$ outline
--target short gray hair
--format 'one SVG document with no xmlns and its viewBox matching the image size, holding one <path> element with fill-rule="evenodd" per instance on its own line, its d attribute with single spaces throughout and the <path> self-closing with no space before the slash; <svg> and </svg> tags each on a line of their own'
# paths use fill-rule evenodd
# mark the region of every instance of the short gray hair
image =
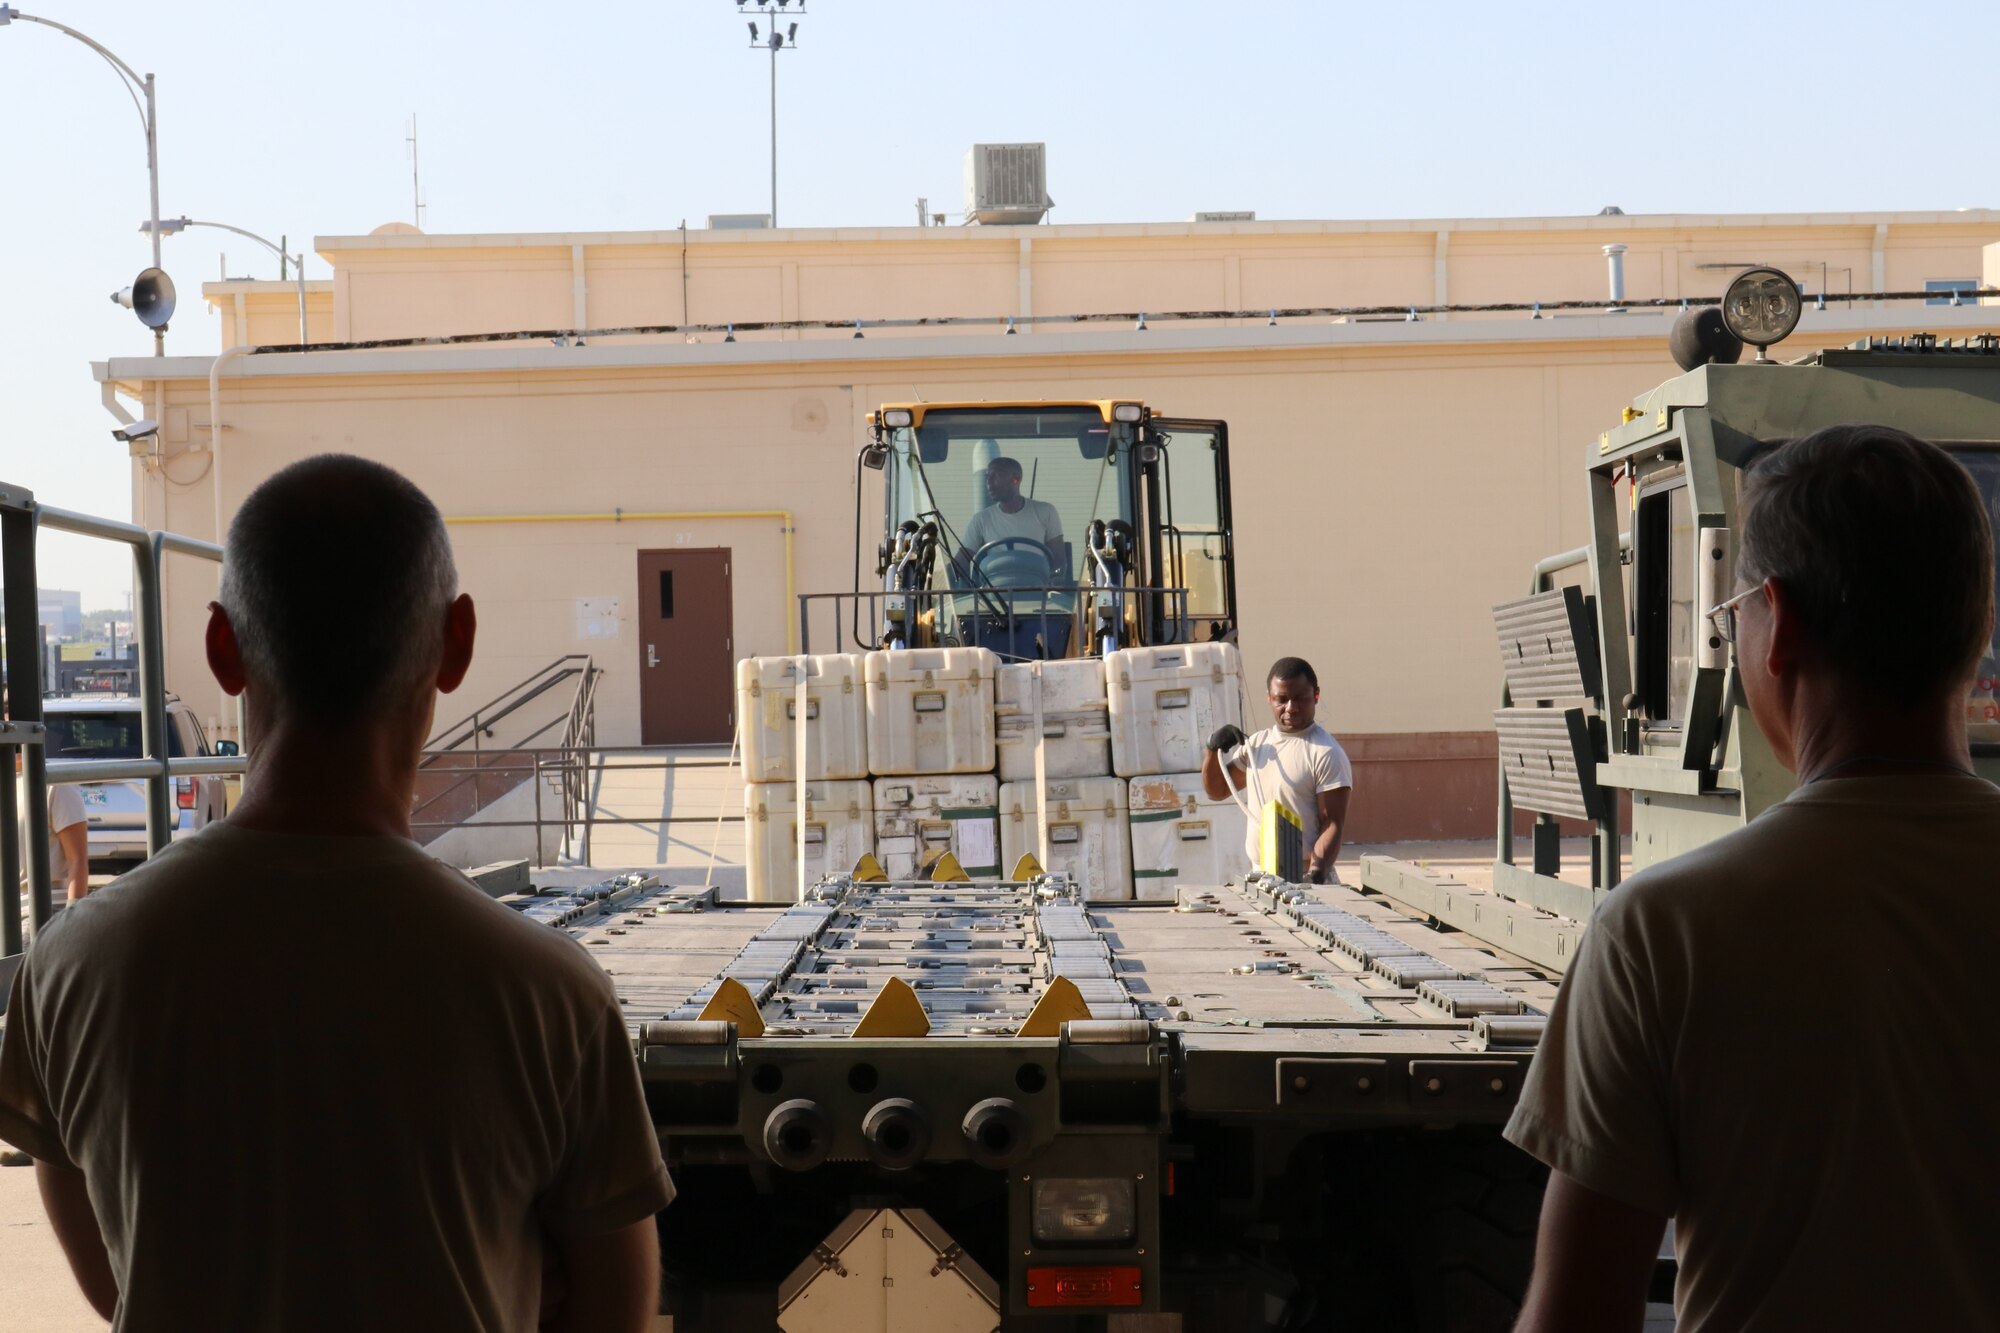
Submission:
<svg viewBox="0 0 2000 1333">
<path fill-rule="evenodd" d="M 1738 579 L 1751 587 L 1776 578 L 1791 596 L 1806 636 L 1846 682 L 1888 703 L 1910 708 L 1963 689 L 1990 648 L 1995 578 L 1993 537 L 1985 502 L 1967 469 L 1943 449 L 1901 431 L 1880 425 L 1841 425 L 1820 430 L 1761 456 L 1744 475 Z"/>
<path fill-rule="evenodd" d="M 437 508 L 419 488 L 390 467 L 351 455 L 321 454 L 290 465 L 256 486 L 228 528 L 219 599 L 235 633 L 245 670 L 276 714 L 327 724 L 348 722 L 375 708 L 398 705 L 427 688 L 440 662 L 444 616 L 457 594 L 457 577 L 448 536 Z"/>
</svg>

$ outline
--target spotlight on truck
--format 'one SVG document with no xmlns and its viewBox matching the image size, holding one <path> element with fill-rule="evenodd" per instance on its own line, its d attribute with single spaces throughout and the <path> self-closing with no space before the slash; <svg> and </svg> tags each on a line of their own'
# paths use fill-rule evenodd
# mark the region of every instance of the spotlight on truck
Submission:
<svg viewBox="0 0 2000 1333">
<path fill-rule="evenodd" d="M 1732 280 L 1725 291 L 1721 307 L 1726 330 L 1744 343 L 1757 348 L 1756 362 L 1769 361 L 1764 350 L 1788 336 L 1800 321 L 1803 305 L 1798 285 L 1782 271 L 1768 267 L 1746 269 Z"/>
</svg>

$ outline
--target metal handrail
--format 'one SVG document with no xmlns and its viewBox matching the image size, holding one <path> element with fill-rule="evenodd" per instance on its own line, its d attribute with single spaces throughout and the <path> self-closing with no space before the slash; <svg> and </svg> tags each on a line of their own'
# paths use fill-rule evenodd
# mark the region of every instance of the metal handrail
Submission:
<svg viewBox="0 0 2000 1333">
<path fill-rule="evenodd" d="M 588 864 L 588 828 L 598 824 L 641 827 L 686 824 L 743 823 L 744 815 L 737 813 L 637 817 L 606 815 L 596 812 L 587 795 L 589 772 L 606 757 L 622 754 L 650 756 L 648 760 L 620 765 L 620 769 L 649 770 L 735 769 L 738 765 L 728 760 L 691 760 L 659 755 L 658 747 L 581 745 L 569 747 L 536 747 L 508 752 L 499 762 L 480 770 L 481 774 L 519 774 L 523 780 L 534 780 L 537 799 L 533 819 L 479 820 L 481 829 L 536 828 L 539 848 L 539 831 L 554 824 L 563 830 L 563 854 Z M 551 773 L 562 775 L 564 798 L 558 815 L 545 814 L 540 798 L 542 782 Z M 468 820 L 424 820 L 412 817 L 411 829 L 445 831 L 464 826 Z"/>
<path fill-rule="evenodd" d="M 0 484 L 0 604 L 6 631 L 7 722 L 0 726 L 0 747 L 22 751 L 22 772 L 18 780 L 11 763 L 0 762 L 0 941 L 0 956 L 18 957 L 23 944 L 18 889 L 25 863 L 31 921 L 38 930 L 52 914 L 47 793 L 49 783 L 134 779 L 145 781 L 148 855 L 166 849 L 176 823 L 169 785 L 176 776 L 241 774 L 248 764 L 242 757 L 169 756 L 162 594 L 165 556 L 177 553 L 220 563 L 224 550 L 213 543 L 41 504 L 26 489 Z M 129 546 L 133 552 L 142 758 L 109 760 L 49 760 L 45 750 L 42 639 L 39 616 L 36 539 L 42 527 Z"/>
<path fill-rule="evenodd" d="M 487 722 L 496 722 L 572 675 L 579 678 L 564 716 L 551 719 L 515 742 L 490 752 L 491 763 L 475 747 L 473 764 L 454 782 L 417 804 L 411 812 L 411 829 L 452 829 L 465 820 L 426 820 L 420 816 L 472 783 L 476 801 L 479 783 L 484 777 L 527 772 L 538 784 L 536 790 L 537 815 L 534 826 L 542 827 L 540 782 L 545 777 L 539 755 L 554 753 L 567 756 L 555 766 L 563 814 L 563 855 L 572 855 L 572 830 L 579 822 L 587 822 L 588 810 L 583 795 L 588 776 L 587 764 L 573 756 L 594 744 L 594 700 L 597 683 L 604 673 L 587 654 L 565 656 L 499 697 L 534 684 L 534 689 Z M 428 746 L 417 767 L 423 771 L 454 750 L 450 745 L 443 747 Z M 530 744 L 560 723 L 564 729 L 556 747 L 535 747 Z M 522 753 L 539 756 L 534 767 L 528 770 L 506 761 Z M 563 667 L 564 663 L 581 660 L 581 667 Z"/>
<path fill-rule="evenodd" d="M 967 646 L 986 638 L 1004 645 L 994 650 L 1006 661 L 1033 660 L 1029 654 L 1013 651 L 1023 630 L 1047 632 L 1058 625 L 1068 630 L 1062 651 L 1047 654 L 1053 657 L 1088 656 L 1096 652 L 1091 622 L 1101 606 L 1113 607 L 1121 624 L 1129 610 L 1139 615 L 1142 644 L 1188 643 L 1198 623 L 1227 624 L 1227 612 L 1189 614 L 1190 588 L 1119 585 L 1108 587 L 1086 584 L 954 589 L 870 590 L 799 594 L 799 651 L 812 653 L 810 628 L 816 604 L 831 607 L 837 651 L 847 651 L 854 616 L 866 607 L 868 624 L 881 627 L 888 611 L 901 606 L 906 627 L 918 626 L 927 612 L 931 641 L 938 646 Z M 855 642 L 851 650 L 868 651 L 878 644 Z M 1040 607 L 1019 607 L 1021 600 L 1040 601 Z"/>
<path fill-rule="evenodd" d="M 449 752 L 472 740 L 475 744 L 480 735 L 490 733 L 492 727 L 541 695 L 581 671 L 589 670 L 592 658 L 584 654 L 568 654 L 539 669 L 473 710 L 469 715 L 435 733 L 425 744 L 426 754 Z"/>
</svg>

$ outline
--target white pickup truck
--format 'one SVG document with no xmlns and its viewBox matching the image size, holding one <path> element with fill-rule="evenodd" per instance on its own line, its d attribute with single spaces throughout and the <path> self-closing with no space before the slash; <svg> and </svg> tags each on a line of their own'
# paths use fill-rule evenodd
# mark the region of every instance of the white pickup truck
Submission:
<svg viewBox="0 0 2000 1333">
<path fill-rule="evenodd" d="M 47 754 L 50 760 L 99 759 L 135 759 L 143 756 L 140 700 L 129 695 L 52 697 L 44 700 Z M 88 829 L 88 857 L 92 873 L 123 873 L 147 857 L 145 784 L 137 779 L 79 783 Z M 175 837 L 197 830 L 226 812 L 225 778 L 205 776 L 175 778 Z M 169 757 L 204 756 L 214 753 L 193 711 L 183 701 L 168 697 Z"/>
</svg>

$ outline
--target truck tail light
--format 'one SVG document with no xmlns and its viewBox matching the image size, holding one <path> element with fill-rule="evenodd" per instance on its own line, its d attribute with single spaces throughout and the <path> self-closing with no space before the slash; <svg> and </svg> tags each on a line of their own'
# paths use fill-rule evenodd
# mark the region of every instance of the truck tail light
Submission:
<svg viewBox="0 0 2000 1333">
<path fill-rule="evenodd" d="M 194 808 L 195 800 L 195 781 L 191 778 L 180 778 L 176 780 L 177 798 L 177 804 L 180 809 L 190 810 Z"/>
<path fill-rule="evenodd" d="M 1141 1270 L 1138 1266 L 1066 1266 L 1062 1267 L 1031 1267 L 1026 1270 L 1026 1297 L 1029 1308 L 1131 1306 L 1143 1305 Z"/>
</svg>

